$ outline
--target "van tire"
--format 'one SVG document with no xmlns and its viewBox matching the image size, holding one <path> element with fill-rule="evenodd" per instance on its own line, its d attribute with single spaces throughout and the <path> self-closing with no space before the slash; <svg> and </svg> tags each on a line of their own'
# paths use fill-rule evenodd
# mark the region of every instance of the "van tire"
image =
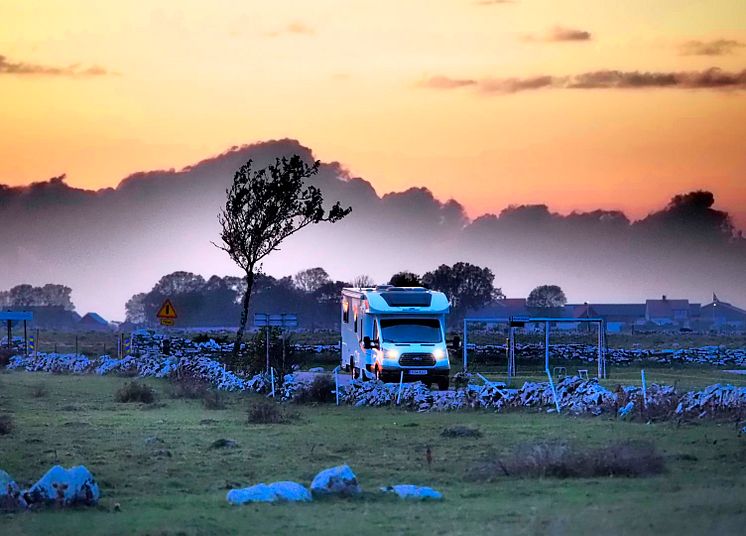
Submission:
<svg viewBox="0 0 746 536">
<path fill-rule="evenodd" d="M 445 379 L 441 379 L 437 381 L 437 383 L 439 391 L 447 391 L 449 388 L 449 378 L 446 377 Z"/>
</svg>

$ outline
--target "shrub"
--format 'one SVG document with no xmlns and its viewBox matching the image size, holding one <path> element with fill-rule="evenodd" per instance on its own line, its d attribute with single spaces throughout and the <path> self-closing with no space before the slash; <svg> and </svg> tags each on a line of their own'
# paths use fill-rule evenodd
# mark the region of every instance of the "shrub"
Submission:
<svg viewBox="0 0 746 536">
<path fill-rule="evenodd" d="M 11 358 L 15 353 L 13 350 L 5 348 L 0 348 L 0 368 L 6 367 L 9 363 Z"/>
<path fill-rule="evenodd" d="M 642 442 L 623 442 L 596 449 L 582 449 L 561 441 L 549 441 L 520 447 L 511 455 L 503 459 L 497 458 L 479 466 L 472 472 L 472 476 L 480 480 L 492 480 L 496 477 L 501 476 L 531 478 L 584 478 L 617 476 L 628 477 L 639 477 L 660 474 L 664 469 L 664 460 L 652 443 Z"/>
<path fill-rule="evenodd" d="M 48 394 L 48 390 L 45 384 L 38 384 L 32 387 L 31 394 L 33 398 L 45 398 Z"/>
<path fill-rule="evenodd" d="M 335 383 L 331 375 L 325 374 L 318 374 L 308 387 L 300 389 L 293 400 L 298 403 L 325 403 L 334 402 L 336 399 L 334 392 L 335 388 Z"/>
<path fill-rule="evenodd" d="M 174 398 L 199 399 L 204 399 L 210 390 L 206 382 L 190 374 L 186 374 L 178 377 L 173 382 L 174 388 L 171 392 L 171 397 Z"/>
<path fill-rule="evenodd" d="M 210 410 L 221 410 L 226 408 L 225 403 L 219 391 L 214 389 L 212 390 L 207 390 L 204 395 L 202 399 L 203 405 L 205 409 Z"/>
<path fill-rule="evenodd" d="M 469 426 L 457 424 L 458 425 L 452 425 L 447 427 L 441 432 L 441 436 L 445 437 L 454 438 L 461 437 L 478 438 L 482 436 L 482 432 L 477 428 Z"/>
<path fill-rule="evenodd" d="M 152 404 L 156 399 L 156 392 L 146 384 L 134 381 L 132 381 L 123 385 L 115 394 L 115 400 L 122 403 L 139 402 L 147 404 Z"/>
<path fill-rule="evenodd" d="M 0 415 L 0 435 L 6 435 L 11 433 L 14 427 L 13 418 L 9 415 Z"/>
<path fill-rule="evenodd" d="M 283 411 L 281 406 L 276 402 L 265 399 L 259 399 L 251 404 L 248 413 L 248 422 L 251 424 L 276 424 L 285 423 L 289 420 Z"/>
</svg>

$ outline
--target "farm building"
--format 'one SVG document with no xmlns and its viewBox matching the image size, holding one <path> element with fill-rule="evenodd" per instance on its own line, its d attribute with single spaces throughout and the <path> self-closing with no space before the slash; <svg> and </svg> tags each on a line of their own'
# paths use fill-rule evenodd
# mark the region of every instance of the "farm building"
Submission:
<svg viewBox="0 0 746 536">
<path fill-rule="evenodd" d="M 110 329 L 109 323 L 97 313 L 93 312 L 90 312 L 83 316 L 77 325 L 82 328 L 96 331 L 101 330 L 101 331 Z"/>
</svg>

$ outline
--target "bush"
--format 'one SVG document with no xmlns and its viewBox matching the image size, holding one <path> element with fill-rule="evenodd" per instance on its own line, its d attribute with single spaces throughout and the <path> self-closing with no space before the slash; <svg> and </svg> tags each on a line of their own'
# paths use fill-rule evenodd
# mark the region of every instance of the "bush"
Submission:
<svg viewBox="0 0 746 536">
<path fill-rule="evenodd" d="M 212 390 L 208 390 L 204 395 L 202 399 L 203 405 L 205 409 L 210 410 L 221 410 L 226 408 L 225 403 L 219 391 L 214 389 Z"/>
<path fill-rule="evenodd" d="M 440 435 L 444 437 L 455 438 L 465 437 L 474 438 L 478 438 L 482 436 L 482 432 L 477 428 L 465 425 L 458 424 L 449 426 L 443 429 Z"/>
<path fill-rule="evenodd" d="M 32 387 L 31 394 L 33 398 L 45 398 L 48 394 L 48 390 L 45 384 L 38 384 Z"/>
<path fill-rule="evenodd" d="M 131 381 L 123 385 L 115 394 L 115 400 L 122 403 L 139 402 L 147 404 L 151 404 L 155 402 L 156 398 L 156 394 L 154 390 L 144 383 L 140 383 L 135 381 Z"/>
<path fill-rule="evenodd" d="M 207 383 L 200 379 L 190 374 L 186 374 L 178 377 L 173 382 L 174 388 L 171 392 L 171 397 L 174 398 L 199 399 L 204 399 L 207 395 L 209 391 L 209 387 Z"/>
<path fill-rule="evenodd" d="M 299 390 L 292 401 L 299 403 L 327 403 L 334 402 L 336 399 L 334 392 L 335 388 L 335 382 L 331 375 L 325 374 L 318 374 L 314 379 L 307 387 Z"/>
<path fill-rule="evenodd" d="M 491 480 L 499 476 L 530 478 L 585 478 L 619 476 L 626 477 L 639 477 L 660 474 L 664 469 L 664 460 L 652 443 L 642 442 L 623 442 L 596 449 L 584 450 L 564 442 L 550 441 L 519 447 L 510 457 L 490 461 L 476 468 L 472 473 L 475 478 L 481 480 Z"/>
<path fill-rule="evenodd" d="M 251 424 L 278 424 L 288 422 L 288 418 L 283 411 L 281 405 L 276 402 L 265 399 L 260 399 L 251 404 L 248 413 L 248 422 Z"/>
<path fill-rule="evenodd" d="M 0 435 L 6 435 L 11 433 L 14 427 L 13 418 L 9 415 L 0 415 Z"/>
<path fill-rule="evenodd" d="M 0 368 L 6 367 L 9 363 L 11 358 L 15 353 L 13 350 L 5 348 L 0 348 Z"/>
</svg>

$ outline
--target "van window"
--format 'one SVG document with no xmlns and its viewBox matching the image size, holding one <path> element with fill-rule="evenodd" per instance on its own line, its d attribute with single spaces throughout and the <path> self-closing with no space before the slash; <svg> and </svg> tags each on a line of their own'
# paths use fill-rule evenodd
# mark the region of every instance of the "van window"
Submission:
<svg viewBox="0 0 746 536">
<path fill-rule="evenodd" d="M 343 321 L 345 323 L 349 323 L 349 301 L 345 299 L 342 303 Z"/>
<path fill-rule="evenodd" d="M 354 325 L 354 332 L 357 333 L 358 331 L 358 318 L 357 311 L 355 311 L 354 316 L 354 321 L 353 319 Z"/>
<path fill-rule="evenodd" d="M 374 318 L 373 323 L 373 329 L 372 340 L 374 341 L 378 341 L 379 337 L 378 328 L 378 324 L 376 320 Z"/>
<path fill-rule="evenodd" d="M 438 319 L 430 318 L 390 318 L 381 320 L 382 337 L 384 342 L 397 343 L 437 343 L 442 341 L 441 325 Z"/>
</svg>

